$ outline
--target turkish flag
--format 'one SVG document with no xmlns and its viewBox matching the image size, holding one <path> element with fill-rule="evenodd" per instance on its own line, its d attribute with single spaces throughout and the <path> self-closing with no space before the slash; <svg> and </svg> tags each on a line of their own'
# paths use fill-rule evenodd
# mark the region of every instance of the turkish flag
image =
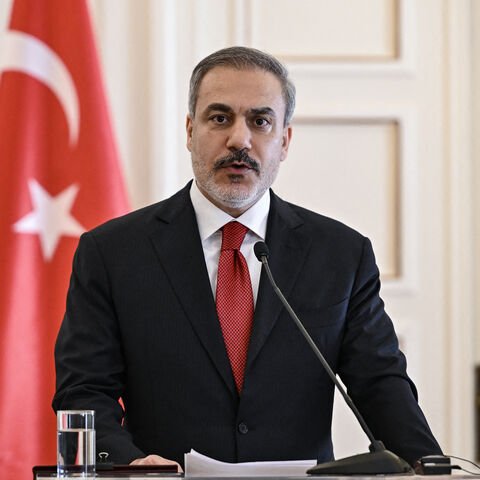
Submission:
<svg viewBox="0 0 480 480">
<path fill-rule="evenodd" d="M 3 478 L 29 479 L 33 464 L 56 464 L 56 420 L 51 405 L 55 380 L 53 353 L 55 341 L 65 308 L 65 300 L 74 251 L 81 233 L 110 218 L 128 212 L 128 205 L 103 90 L 100 70 L 86 2 L 82 0 L 14 0 L 10 24 L 0 43 L 0 459 Z"/>
</svg>

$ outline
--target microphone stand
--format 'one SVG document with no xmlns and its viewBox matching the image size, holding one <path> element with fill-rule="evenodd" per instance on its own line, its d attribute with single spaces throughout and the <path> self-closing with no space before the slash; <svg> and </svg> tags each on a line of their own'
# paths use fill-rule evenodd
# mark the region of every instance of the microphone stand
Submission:
<svg viewBox="0 0 480 480">
<path fill-rule="evenodd" d="M 382 442 L 375 439 L 368 426 L 352 400 L 338 380 L 335 374 L 294 311 L 275 282 L 268 264 L 269 251 L 267 245 L 263 242 L 257 242 L 253 247 L 258 260 L 262 263 L 274 291 L 292 318 L 333 382 L 340 392 L 370 441 L 369 452 L 348 457 L 334 461 L 319 464 L 309 469 L 307 473 L 313 475 L 337 475 L 402 474 L 414 474 L 413 469 L 407 462 L 385 448 Z"/>
</svg>

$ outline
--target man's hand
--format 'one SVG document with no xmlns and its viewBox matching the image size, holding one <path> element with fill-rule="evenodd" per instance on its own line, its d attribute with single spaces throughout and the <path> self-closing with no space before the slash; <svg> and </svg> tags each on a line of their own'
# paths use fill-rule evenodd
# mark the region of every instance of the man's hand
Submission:
<svg viewBox="0 0 480 480">
<path fill-rule="evenodd" d="M 177 462 L 170 460 L 166 459 L 158 455 L 148 455 L 147 457 L 141 458 L 136 459 L 129 464 L 132 465 L 176 465 L 179 473 L 183 473 L 181 466 Z"/>
</svg>

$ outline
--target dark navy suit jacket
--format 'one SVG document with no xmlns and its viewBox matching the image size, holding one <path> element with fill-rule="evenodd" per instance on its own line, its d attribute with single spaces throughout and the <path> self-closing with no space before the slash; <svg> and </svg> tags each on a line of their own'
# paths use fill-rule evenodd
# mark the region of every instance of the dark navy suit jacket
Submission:
<svg viewBox="0 0 480 480">
<path fill-rule="evenodd" d="M 237 394 L 218 320 L 188 185 L 173 197 L 102 225 L 82 236 L 75 256 L 64 321 L 56 345 L 57 390 L 53 403 L 54 409 L 94 409 L 97 413 L 97 452 L 107 451 L 114 462 L 123 463 L 154 453 L 183 463 L 183 454 L 191 449 L 227 462 L 318 458 L 322 462 L 333 458 L 331 431 L 333 384 L 280 303 L 262 271 L 241 399 Z M 340 223 L 281 200 L 272 193 L 266 241 L 270 249 L 270 264 L 275 280 L 334 370 L 339 374 L 376 437 L 384 442 L 386 447 L 410 462 L 425 454 L 441 453 L 418 405 L 415 387 L 407 375 L 405 358 L 399 350 L 396 335 L 379 296 L 379 275 L 369 240 Z M 125 415 L 117 400 L 123 397 Z"/>
</svg>

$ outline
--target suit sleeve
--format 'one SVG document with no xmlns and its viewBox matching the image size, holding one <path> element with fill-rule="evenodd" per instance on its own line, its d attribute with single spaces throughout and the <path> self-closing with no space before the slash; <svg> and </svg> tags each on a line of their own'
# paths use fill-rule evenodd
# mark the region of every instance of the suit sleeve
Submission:
<svg viewBox="0 0 480 480">
<path fill-rule="evenodd" d="M 360 410 L 376 439 L 382 440 L 387 448 L 412 464 L 423 455 L 441 454 L 441 449 L 436 441 L 418 404 L 416 388 L 406 373 L 406 361 L 398 346 L 398 342 L 392 322 L 385 312 L 383 302 L 379 296 L 380 284 L 379 275 L 370 241 L 365 238 L 361 258 L 357 271 L 347 313 L 347 319 L 344 340 L 340 357 L 339 372 L 348 389 L 350 395 Z"/>
<path fill-rule="evenodd" d="M 124 412 L 118 401 L 123 393 L 125 382 L 125 368 L 119 329 L 110 293 L 108 273 L 105 267 L 99 250 L 92 235 L 88 233 L 81 237 L 74 259 L 67 299 L 66 311 L 55 346 L 56 390 L 52 405 L 55 411 L 69 409 L 92 409 L 96 411 L 96 428 L 97 452 L 108 452 L 110 462 L 126 464 L 136 458 L 145 457 L 144 453 L 133 444 L 130 434 L 122 425 Z"/>
</svg>

